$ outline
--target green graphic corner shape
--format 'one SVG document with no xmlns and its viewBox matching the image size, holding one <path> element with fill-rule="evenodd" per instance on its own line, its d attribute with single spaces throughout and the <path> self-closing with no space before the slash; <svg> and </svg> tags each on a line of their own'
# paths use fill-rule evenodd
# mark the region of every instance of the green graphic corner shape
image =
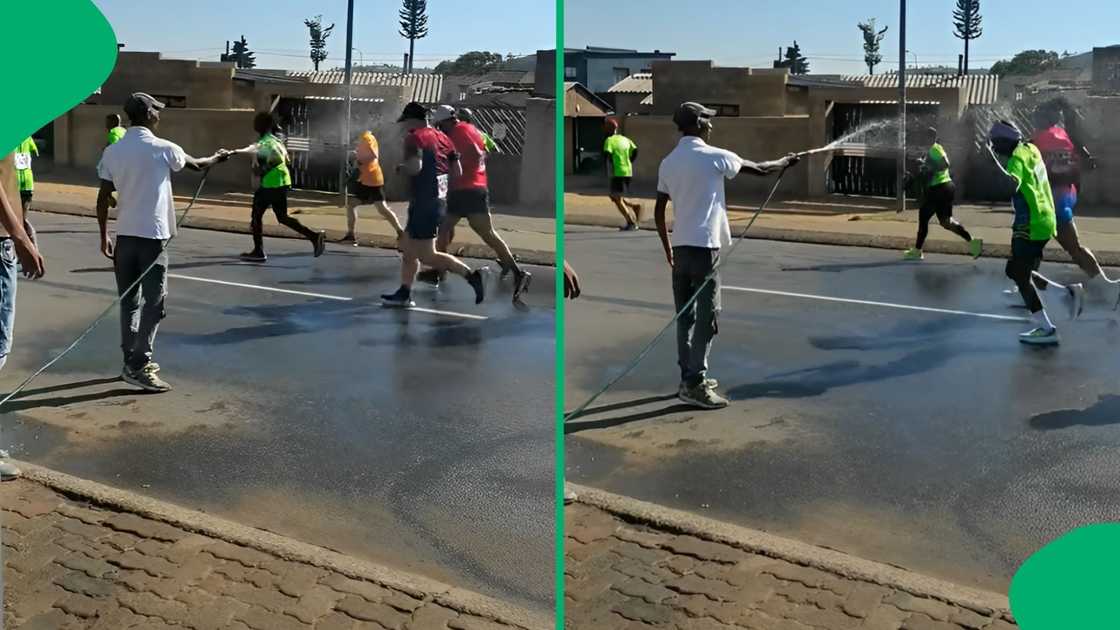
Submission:
<svg viewBox="0 0 1120 630">
<path fill-rule="evenodd" d="M 102 85 L 115 65 L 118 51 L 116 35 L 107 19 L 91 0 L 44 0 L 36 2 L 11 2 L 5 7 L 4 19 L 0 21 L 0 38 L 8 44 L 10 68 L 4 98 L 0 100 L 0 152 L 5 155 L 26 138 L 86 99 Z M 29 40 L 28 32 L 34 26 L 45 36 L 41 39 Z"/>
<path fill-rule="evenodd" d="M 1012 612 L 1021 630 L 1120 629 L 1120 523 L 1105 523 L 1085 526 L 1075 529 L 1046 545 L 1023 563 L 1012 580 L 1009 596 Z"/>
</svg>

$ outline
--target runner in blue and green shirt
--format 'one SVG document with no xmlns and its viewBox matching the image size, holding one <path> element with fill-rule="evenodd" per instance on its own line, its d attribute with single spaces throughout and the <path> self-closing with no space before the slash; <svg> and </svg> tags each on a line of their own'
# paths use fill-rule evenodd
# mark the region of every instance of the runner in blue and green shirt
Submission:
<svg viewBox="0 0 1120 630">
<path fill-rule="evenodd" d="M 989 133 L 989 149 L 997 164 L 1015 187 L 1012 200 L 1014 211 L 1011 246 L 1011 256 L 1006 266 L 1006 275 L 1014 281 L 1030 314 L 1035 328 L 1019 335 L 1020 342 L 1037 345 L 1054 345 L 1059 341 L 1057 332 L 1032 281 L 1036 277 L 1047 284 L 1067 290 L 1074 305 L 1080 302 L 1080 285 L 1065 287 L 1046 278 L 1038 272 L 1047 242 L 1056 236 L 1056 211 L 1045 163 L 1038 148 L 1024 139 L 1018 128 L 1010 121 L 999 121 L 993 125 Z"/>
</svg>

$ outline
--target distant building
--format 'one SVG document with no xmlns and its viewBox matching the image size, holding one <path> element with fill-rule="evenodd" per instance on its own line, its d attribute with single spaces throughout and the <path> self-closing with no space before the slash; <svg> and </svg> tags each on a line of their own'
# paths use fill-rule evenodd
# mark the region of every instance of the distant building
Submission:
<svg viewBox="0 0 1120 630">
<path fill-rule="evenodd" d="M 1106 47 L 1093 49 L 1092 73 L 1092 93 L 1097 94 L 1120 94 L 1120 46 L 1110 46 Z"/>
<path fill-rule="evenodd" d="M 676 54 L 657 50 L 646 52 L 630 49 L 595 47 L 590 46 L 584 49 L 570 48 L 564 50 L 564 83 L 579 83 L 595 94 L 605 94 L 613 85 L 634 74 L 651 72 L 653 62 L 671 60 Z M 555 95 L 555 51 L 537 51 L 537 92 Z"/>
</svg>

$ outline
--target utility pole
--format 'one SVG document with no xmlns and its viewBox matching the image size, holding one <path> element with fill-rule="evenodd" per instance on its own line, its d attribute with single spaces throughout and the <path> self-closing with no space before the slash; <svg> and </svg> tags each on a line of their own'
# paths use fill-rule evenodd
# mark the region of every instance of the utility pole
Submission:
<svg viewBox="0 0 1120 630">
<path fill-rule="evenodd" d="M 351 137 L 352 91 L 352 65 L 354 0 L 348 0 L 345 70 L 345 81 L 347 92 L 345 107 L 345 122 L 343 126 L 343 136 L 341 144 L 340 189 L 344 207 L 348 204 L 347 170 L 349 149 Z"/>
<path fill-rule="evenodd" d="M 906 208 L 905 175 L 906 163 L 906 114 L 907 110 L 906 101 L 906 26 L 907 0 L 900 0 L 900 21 L 899 68 L 898 72 L 899 88 L 899 147 L 896 182 L 898 199 L 898 212 L 903 212 Z"/>
</svg>

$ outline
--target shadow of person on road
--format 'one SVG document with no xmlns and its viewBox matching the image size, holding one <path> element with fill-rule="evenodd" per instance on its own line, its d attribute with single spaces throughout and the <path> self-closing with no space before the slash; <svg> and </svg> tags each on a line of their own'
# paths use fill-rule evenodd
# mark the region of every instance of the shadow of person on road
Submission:
<svg viewBox="0 0 1120 630">
<path fill-rule="evenodd" d="M 1099 397 L 1098 402 L 1082 410 L 1072 409 L 1059 410 L 1036 415 L 1030 418 L 1028 423 L 1031 428 L 1037 430 L 1057 430 L 1071 428 L 1075 426 L 1083 426 L 1088 427 L 1120 424 L 1120 395 L 1106 395 Z"/>
<path fill-rule="evenodd" d="M 587 409 L 565 421 L 565 434 L 571 434 L 583 431 L 608 428 L 642 420 L 652 419 L 686 411 L 696 411 L 695 407 L 680 403 L 676 403 L 653 409 L 595 420 L 575 421 L 582 418 L 669 401 L 677 399 L 676 394 L 666 394 L 594 407 Z"/>
<path fill-rule="evenodd" d="M 120 378 L 112 377 L 67 383 L 23 391 L 16 397 L 0 408 L 0 413 L 22 412 L 34 409 L 63 407 L 68 405 L 105 400 L 120 397 L 146 395 L 144 391 L 134 388 L 119 387 L 112 389 L 71 396 L 59 396 L 44 398 L 36 398 L 41 395 L 92 387 L 121 383 Z"/>
</svg>

